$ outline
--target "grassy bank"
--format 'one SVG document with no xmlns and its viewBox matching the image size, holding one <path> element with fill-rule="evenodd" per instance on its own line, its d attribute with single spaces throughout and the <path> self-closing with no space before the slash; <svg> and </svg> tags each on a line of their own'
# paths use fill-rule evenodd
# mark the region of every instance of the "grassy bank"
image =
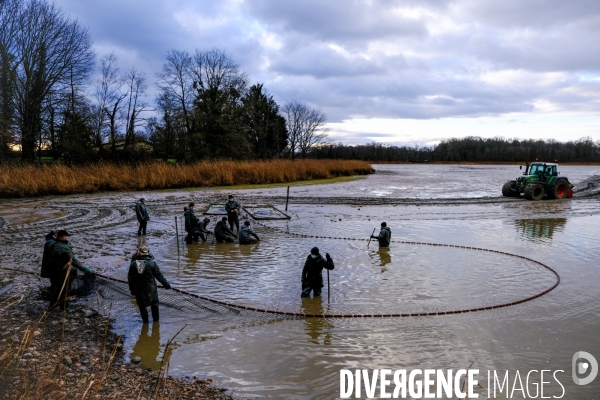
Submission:
<svg viewBox="0 0 600 400">
<path fill-rule="evenodd" d="M 0 197 L 22 197 L 63 194 L 90 193 L 101 191 L 127 191 L 195 187 L 206 187 L 240 185 L 283 183 L 305 180 L 321 179 L 373 173 L 374 171 L 368 162 L 341 160 L 274 160 L 270 161 L 206 161 L 193 164 L 172 165 L 158 162 L 132 166 L 124 165 L 100 164 L 81 167 L 71 167 L 59 164 L 10 166 L 6 164 L 0 166 Z"/>
</svg>

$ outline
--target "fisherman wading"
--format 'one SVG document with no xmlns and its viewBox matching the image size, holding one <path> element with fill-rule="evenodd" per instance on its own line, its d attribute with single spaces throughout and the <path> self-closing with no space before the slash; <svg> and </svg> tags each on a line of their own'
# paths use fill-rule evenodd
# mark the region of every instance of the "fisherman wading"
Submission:
<svg viewBox="0 0 600 400">
<path fill-rule="evenodd" d="M 321 256 L 317 247 L 312 247 L 310 254 L 307 258 L 302 273 L 302 292 L 301 297 L 306 297 L 310 296 L 311 291 L 314 291 L 314 296 L 320 296 L 322 291 L 323 283 L 322 271 L 324 268 L 330 270 L 334 270 L 334 264 L 332 259 L 327 252 L 325 258 Z"/>
<path fill-rule="evenodd" d="M 149 249 L 145 246 L 140 246 L 138 250 L 136 259 L 131 262 L 128 275 L 128 281 L 131 294 L 135 296 L 143 322 L 149 323 L 147 307 L 150 306 L 153 320 L 155 322 L 159 320 L 158 294 L 155 279 L 159 281 L 166 289 L 172 288 L 166 278 L 164 277 L 155 261 L 150 257 Z"/>
</svg>

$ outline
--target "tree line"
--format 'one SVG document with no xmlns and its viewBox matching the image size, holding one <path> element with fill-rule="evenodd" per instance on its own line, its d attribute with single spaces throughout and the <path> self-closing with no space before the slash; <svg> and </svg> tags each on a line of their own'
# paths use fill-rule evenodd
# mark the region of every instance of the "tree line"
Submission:
<svg viewBox="0 0 600 400">
<path fill-rule="evenodd" d="M 279 106 L 261 83 L 251 84 L 249 78 L 226 52 L 218 49 L 198 50 L 193 53 L 179 50 L 169 51 L 162 69 L 153 82 L 135 67 L 123 72 L 119 69 L 117 57 L 113 54 L 106 55 L 96 62 L 89 31 L 46 0 L 0 0 L 0 160 L 13 159 L 16 153 L 22 161 L 35 161 L 47 157 L 73 162 L 85 162 L 97 160 L 132 161 L 150 158 L 173 159 L 187 161 L 221 158 L 237 159 L 306 158 L 314 148 L 325 141 L 327 132 L 325 128 L 326 117 L 322 110 L 294 101 Z M 92 77 L 99 68 L 97 81 L 92 82 Z M 148 100 L 151 92 L 156 94 L 153 100 Z M 155 84 L 155 91 L 150 90 L 150 84 Z"/>
<path fill-rule="evenodd" d="M 600 162 L 600 141 L 593 141 L 589 136 L 572 141 L 562 142 L 551 139 L 547 140 L 519 139 L 468 137 L 443 140 L 438 145 L 428 146 L 397 146 L 374 143 L 363 145 L 346 145 L 342 144 L 321 146 L 313 150 L 312 158 L 357 159 L 371 161 L 398 162 L 458 162 L 462 161 L 471 162 L 521 162 L 538 160 L 543 161 L 572 162 Z"/>
</svg>

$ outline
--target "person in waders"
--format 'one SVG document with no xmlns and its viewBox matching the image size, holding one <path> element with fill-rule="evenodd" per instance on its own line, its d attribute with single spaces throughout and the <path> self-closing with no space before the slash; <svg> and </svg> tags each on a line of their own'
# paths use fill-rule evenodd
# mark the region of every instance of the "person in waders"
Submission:
<svg viewBox="0 0 600 400">
<path fill-rule="evenodd" d="M 83 265 L 80 261 L 76 259 L 71 248 L 68 243 L 67 237 L 70 236 L 66 230 L 62 229 L 57 232 L 55 241 L 51 245 L 51 252 L 49 264 L 51 287 L 50 309 L 58 304 L 59 308 L 63 311 L 68 306 L 67 299 L 69 295 L 69 291 L 71 280 L 71 276 L 76 276 L 76 272 L 71 274 L 71 267 L 75 267 L 84 273 L 84 275 L 89 277 L 93 276 L 92 271 Z M 67 277 L 68 275 L 71 275 L 68 280 Z"/>
<path fill-rule="evenodd" d="M 199 236 L 204 243 L 207 240 L 208 234 L 212 234 L 213 232 L 208 230 L 207 227 L 210 222 L 209 218 L 205 217 L 203 220 L 198 223 L 198 229 L 197 229 Z"/>
<path fill-rule="evenodd" d="M 217 223 L 214 230 L 215 240 L 216 238 L 217 243 L 222 243 L 224 242 L 231 243 L 235 242 L 231 236 L 238 238 L 237 237 L 230 228 L 227 227 L 227 217 L 223 217 L 222 220 Z"/>
<path fill-rule="evenodd" d="M 52 252 L 52 246 L 56 239 L 56 231 L 52 230 L 45 237 L 45 241 L 42 259 L 41 270 L 40 276 L 43 278 L 50 278 L 50 259 Z"/>
<path fill-rule="evenodd" d="M 238 233 L 240 229 L 239 224 L 239 214 L 240 204 L 235 200 L 233 195 L 229 195 L 227 203 L 225 204 L 225 208 L 227 212 L 227 217 L 231 231 L 233 229 L 234 224 Z"/>
<path fill-rule="evenodd" d="M 196 215 L 194 211 L 195 204 L 192 201 L 188 206 L 184 208 L 185 228 L 187 235 L 185 239 L 186 244 L 191 244 L 193 240 L 197 241 L 200 234 L 198 231 L 199 220 Z"/>
<path fill-rule="evenodd" d="M 155 261 L 151 258 L 148 247 L 144 246 L 139 246 L 136 260 L 131 262 L 128 275 L 128 281 L 130 292 L 136 299 L 137 304 L 139 308 L 143 323 L 149 323 L 149 318 L 147 308 L 150 305 L 153 322 L 159 321 L 159 305 L 157 286 L 155 280 L 159 281 L 165 289 L 171 289 L 171 286 L 160 270 Z"/>
<path fill-rule="evenodd" d="M 334 270 L 334 263 L 328 252 L 325 257 L 321 257 L 318 247 L 313 247 L 305 262 L 302 274 L 302 292 L 301 297 L 306 297 L 310 296 L 311 291 L 314 291 L 314 296 L 320 296 L 322 291 L 323 283 L 322 271 L 324 268 L 330 270 Z"/>
<path fill-rule="evenodd" d="M 239 233 L 239 244 L 252 244 L 256 243 L 261 240 L 260 239 L 253 231 L 250 226 L 250 222 L 249 221 L 245 221 Z"/>
<path fill-rule="evenodd" d="M 389 247 L 391 238 L 391 231 L 389 227 L 388 228 L 386 222 L 382 222 L 381 224 L 381 228 L 379 233 L 378 236 L 372 235 L 371 238 L 374 238 L 378 240 L 380 248 L 381 247 Z"/>
<path fill-rule="evenodd" d="M 146 199 L 145 197 L 141 197 L 139 201 L 137 202 L 135 207 L 136 215 L 139 225 L 138 231 L 137 235 L 146 235 L 147 224 L 150 219 L 145 203 Z"/>
</svg>

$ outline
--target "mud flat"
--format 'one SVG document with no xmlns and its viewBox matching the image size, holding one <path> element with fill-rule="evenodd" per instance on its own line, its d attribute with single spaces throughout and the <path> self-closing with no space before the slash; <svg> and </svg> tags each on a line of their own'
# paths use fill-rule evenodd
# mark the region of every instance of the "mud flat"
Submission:
<svg viewBox="0 0 600 400">
<path fill-rule="evenodd" d="M 596 244 L 600 210 L 599 196 L 583 183 L 586 193 L 569 200 L 530 202 L 523 199 L 504 199 L 499 192 L 503 182 L 519 174 L 513 166 L 419 166 L 388 165 L 375 167 L 378 173 L 357 181 L 292 187 L 288 211 L 292 220 L 252 223 L 262 242 L 252 246 L 198 243 L 176 249 L 175 220 L 189 201 L 196 201 L 198 211 L 215 202 L 224 202 L 230 189 L 148 192 L 147 197 L 151 219 L 146 237 L 137 238 L 133 203 L 140 193 L 120 193 L 36 199 L 30 210 L 41 219 L 4 225 L 1 233 L 3 265 L 30 271 L 38 270 L 44 233 L 57 224 L 73 231 L 72 243 L 76 255 L 92 269 L 123 280 L 132 251 L 141 242 L 148 244 L 172 286 L 219 300 L 251 306 L 314 313 L 443 310 L 445 306 L 474 308 L 527 297 L 553 284 L 556 278 L 530 262 L 467 249 L 433 248 L 395 243 L 386 251 L 364 241 L 384 219 L 392 229 L 392 240 L 435 243 L 490 249 L 532 258 L 553 267 L 563 279 L 557 289 L 535 300 L 502 309 L 448 316 L 407 318 L 309 319 L 294 318 L 241 320 L 232 314 L 216 314 L 210 308 L 194 312 L 162 306 L 159 330 L 144 331 L 136 310 L 128 298 L 96 304 L 98 310 L 114 308 L 113 332 L 123 332 L 122 361 L 127 369 L 132 357 L 141 356 L 142 368 L 155 368 L 168 340 L 184 326 L 167 355 L 171 377 L 197 376 L 197 380 L 215 379 L 215 386 L 228 388 L 234 398 L 337 398 L 340 368 L 427 368 L 454 369 L 467 367 L 474 361 L 482 379 L 488 370 L 506 371 L 544 369 L 567 371 L 558 375 L 569 399 L 589 399 L 600 391 L 600 382 L 580 388 L 570 378 L 571 357 L 580 349 L 600 355 L 598 292 L 600 272 L 596 267 L 600 252 Z M 300 299 L 300 273 L 305 256 L 314 244 L 333 255 L 337 268 L 331 272 L 331 296 L 328 302 L 326 289 L 321 299 Z M 243 204 L 270 204 L 284 210 L 286 187 L 233 190 Z M 562 169 L 572 182 L 594 182 L 599 168 L 579 166 Z M 0 208 L 21 204 L 15 200 L 3 200 Z M 545 395 L 560 395 L 560 388 L 551 388 Z"/>
<path fill-rule="evenodd" d="M 32 399 L 87 398 L 118 399 L 179 398 L 232 399 L 221 389 L 211 386 L 212 380 L 188 379 L 174 379 L 159 372 L 160 368 L 154 370 L 145 368 L 138 362 L 126 362 L 119 338 L 113 329 L 109 316 L 101 314 L 83 300 L 76 301 L 66 313 L 57 310 L 44 314 L 48 302 L 36 297 L 44 285 L 33 275 L 0 268 L 0 295 L 0 317 L 2 321 L 2 331 L 0 341 L 0 376 L 0 396 L 4 399 Z"/>
</svg>

